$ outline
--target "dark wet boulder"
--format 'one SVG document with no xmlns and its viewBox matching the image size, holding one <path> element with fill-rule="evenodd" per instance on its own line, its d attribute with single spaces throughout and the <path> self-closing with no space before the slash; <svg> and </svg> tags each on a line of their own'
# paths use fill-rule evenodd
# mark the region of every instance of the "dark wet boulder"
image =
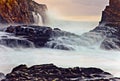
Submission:
<svg viewBox="0 0 120 81">
<path fill-rule="evenodd" d="M 6 78 L 4 73 L 0 73 L 0 81 Z"/>
<path fill-rule="evenodd" d="M 112 50 L 120 50 L 120 38 L 119 37 L 117 38 L 107 38 L 103 40 L 105 41 L 102 42 L 100 47 L 103 49 Z"/>
<path fill-rule="evenodd" d="M 40 26 L 32 25 L 18 25 L 16 26 L 11 26 L 7 27 L 4 31 L 10 34 L 9 36 L 7 37 L 12 37 L 10 36 L 11 34 L 14 38 L 15 37 L 19 38 L 19 40 L 23 39 L 32 43 L 33 43 L 34 47 L 38 48 L 43 47 L 51 48 L 56 49 L 68 50 L 72 50 L 75 49 L 71 46 L 75 43 L 77 44 L 76 40 L 75 39 L 79 37 L 79 36 L 72 33 L 61 30 L 57 28 L 52 29 L 51 27 Z M 6 38 L 6 41 L 8 41 L 11 39 L 7 40 Z M 4 36 L 3 37 L 4 39 Z"/>
<path fill-rule="evenodd" d="M 11 26 L 6 29 L 5 32 L 13 34 L 15 37 L 20 37 L 32 42 L 33 43 L 35 47 L 44 47 L 45 44 L 49 39 L 51 35 L 52 31 L 53 30 L 49 27 L 40 26 L 36 26 L 30 25 L 31 26 L 25 25 L 22 25 L 18 26 Z"/>
<path fill-rule="evenodd" d="M 12 72 L 6 75 L 6 79 L 2 80 L 5 81 L 117 81 L 117 80 L 119 81 L 120 80 L 119 78 L 115 78 L 109 73 L 97 68 L 81 68 L 77 67 L 71 68 L 64 68 L 58 67 L 52 64 L 46 64 L 42 65 L 35 65 L 31 67 L 27 67 L 26 65 L 21 65 L 13 69 Z"/>
<path fill-rule="evenodd" d="M 34 47 L 34 44 L 31 42 L 27 40 L 23 39 L 9 38 L 2 38 L 4 39 L 0 39 L 0 44 L 3 45 L 7 46 L 8 47 L 16 48 L 17 46 L 17 48 L 21 47 L 26 48 Z"/>
<path fill-rule="evenodd" d="M 12 70 L 12 72 L 19 71 L 24 71 L 28 69 L 29 68 L 25 65 L 20 65 L 16 67 Z"/>
<path fill-rule="evenodd" d="M 54 40 L 48 41 L 45 45 L 46 47 L 56 49 L 69 50 L 75 50 L 71 47 L 58 42 L 57 41 L 53 39 Z"/>
</svg>

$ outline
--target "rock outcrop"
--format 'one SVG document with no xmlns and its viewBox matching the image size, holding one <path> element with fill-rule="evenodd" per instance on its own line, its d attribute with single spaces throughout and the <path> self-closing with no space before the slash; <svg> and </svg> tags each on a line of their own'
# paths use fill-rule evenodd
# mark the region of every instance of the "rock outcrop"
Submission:
<svg viewBox="0 0 120 81">
<path fill-rule="evenodd" d="M 43 23 L 47 23 L 47 17 L 46 12 L 47 8 L 46 5 L 42 4 L 39 4 L 31 0 L 0 0 L 0 23 L 5 24 L 31 24 L 35 23 L 35 21 L 33 13 L 35 13 L 37 16 L 37 13 L 41 15 L 43 22 Z"/>
<path fill-rule="evenodd" d="M 13 69 L 12 72 L 6 75 L 6 79 L 1 80 L 4 81 L 118 81 L 120 80 L 119 78 L 115 78 L 109 73 L 97 68 L 81 68 L 77 67 L 71 68 L 64 68 L 58 67 L 52 64 L 46 64 L 44 65 L 36 65 L 28 68 L 26 65 L 21 65 Z"/>
<path fill-rule="evenodd" d="M 120 0 L 110 0 L 109 2 L 109 6 L 107 6 L 103 12 L 101 21 L 99 26 L 97 27 L 93 30 L 91 31 L 96 32 L 98 32 L 103 34 L 104 35 L 104 39 L 103 42 L 102 42 L 100 47 L 106 49 L 115 49 L 120 50 Z"/>
<path fill-rule="evenodd" d="M 103 12 L 102 16 L 101 23 L 105 23 L 112 24 L 116 26 L 120 26 L 120 0 L 110 0 L 109 2 L 109 6 L 107 6 Z"/>
<path fill-rule="evenodd" d="M 0 73 L 0 81 L 4 79 L 6 79 L 4 74 L 2 73 Z"/>
<path fill-rule="evenodd" d="M 109 6 L 106 7 L 102 14 L 102 17 L 100 22 L 98 26 L 94 29 L 89 32 L 86 33 L 81 36 L 87 37 L 93 39 L 90 41 L 94 41 L 95 42 L 90 45 L 93 45 L 97 43 L 100 44 L 100 48 L 110 50 L 120 50 L 120 0 L 109 0 Z"/>
<path fill-rule="evenodd" d="M 19 47 L 34 47 L 39 48 L 44 47 L 57 49 L 68 50 L 73 50 L 73 48 L 69 46 L 66 45 L 68 44 L 64 41 L 68 41 L 69 39 L 69 43 L 71 41 L 71 42 L 75 43 L 76 41 L 73 42 L 74 38 L 73 40 L 73 37 L 76 38 L 74 37 L 78 38 L 79 36 L 69 32 L 63 31 L 57 28 L 53 29 L 49 27 L 42 26 L 32 25 L 19 25 L 15 26 L 10 26 L 0 31 L 4 32 L 8 33 L 7 34 L 0 36 L 0 44 L 3 45 L 10 47 L 14 47 L 12 48 Z M 70 38 L 71 36 L 71 39 Z"/>
<path fill-rule="evenodd" d="M 27 42 L 26 43 L 26 44 L 24 44 L 22 44 L 23 42 L 21 41 L 24 41 L 24 43 L 25 43 L 25 39 L 27 41 L 28 41 L 32 42 L 34 46 L 38 48 L 39 47 L 44 47 L 46 42 L 49 41 L 50 35 L 51 37 L 52 29 L 53 28 L 41 26 L 29 25 L 21 25 L 17 26 L 11 26 L 6 29 L 5 32 L 13 34 L 14 37 L 18 37 L 19 39 L 16 40 L 22 40 L 20 41 L 18 42 L 19 46 L 20 44 L 23 45 L 25 45 L 24 47 L 26 47 L 26 45 L 27 44 L 27 48 L 29 44 L 28 42 L 28 45 Z M 10 45 L 14 45 L 12 47 L 14 46 L 15 47 L 17 46 L 13 44 L 17 44 L 12 41 L 14 40 L 11 40 L 12 42 L 9 41 L 10 39 L 5 38 L 7 39 L 5 40 L 9 42 L 8 45 L 3 43 L 0 43 L 11 47 Z M 2 40 L 5 39 L 4 37 Z M 19 43 L 20 42 L 20 43 L 19 45 Z"/>
</svg>

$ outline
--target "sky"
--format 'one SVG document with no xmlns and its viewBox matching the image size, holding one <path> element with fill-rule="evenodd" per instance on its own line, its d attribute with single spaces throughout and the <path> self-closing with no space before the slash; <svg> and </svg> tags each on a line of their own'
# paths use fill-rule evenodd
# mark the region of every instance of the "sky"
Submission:
<svg viewBox="0 0 120 81">
<path fill-rule="evenodd" d="M 110 0 L 35 0 L 36 2 L 46 4 L 48 8 L 49 12 L 51 12 L 53 15 L 58 16 L 64 19 L 74 19 L 83 21 L 87 21 L 91 20 L 96 21 L 100 20 L 101 14 L 102 16 L 102 11 L 103 11 L 106 5 L 108 5 L 108 1 Z"/>
</svg>

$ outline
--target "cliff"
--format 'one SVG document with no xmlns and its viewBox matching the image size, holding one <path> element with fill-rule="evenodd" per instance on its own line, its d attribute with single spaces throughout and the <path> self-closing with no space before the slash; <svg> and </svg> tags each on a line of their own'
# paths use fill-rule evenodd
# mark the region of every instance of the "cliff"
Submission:
<svg viewBox="0 0 120 81">
<path fill-rule="evenodd" d="M 15 24 L 31 24 L 35 23 L 33 12 L 36 13 L 37 16 L 37 13 L 40 14 L 44 24 L 45 23 L 46 23 L 47 18 L 46 16 L 46 12 L 47 8 L 46 5 L 42 4 L 39 4 L 31 0 L 0 0 L 0 23 L 5 24 L 12 24 L 10 23 Z"/>
<path fill-rule="evenodd" d="M 85 33 L 80 37 L 82 41 L 82 43 L 86 43 L 85 42 L 87 43 L 83 46 L 99 46 L 97 47 L 105 50 L 120 50 L 120 0 L 109 0 L 109 5 L 107 6 L 106 7 L 103 12 L 102 15 L 101 20 L 98 26 L 92 30 L 86 33 Z M 85 41 L 84 39 L 85 37 Z"/>
<path fill-rule="evenodd" d="M 109 0 L 109 5 L 107 6 L 106 7 L 102 14 L 102 16 L 99 26 L 98 26 L 94 29 L 91 31 L 89 32 L 92 33 L 96 33 L 99 38 L 100 38 L 102 39 L 98 39 L 96 40 L 101 40 L 100 48 L 110 50 L 120 50 L 120 0 Z M 88 32 L 87 34 L 89 34 Z"/>
<path fill-rule="evenodd" d="M 106 7 L 102 14 L 102 18 L 100 23 L 107 23 L 115 25 L 118 25 L 119 27 L 120 23 L 120 0 L 110 0 L 109 2 L 109 6 L 106 6 Z"/>
</svg>

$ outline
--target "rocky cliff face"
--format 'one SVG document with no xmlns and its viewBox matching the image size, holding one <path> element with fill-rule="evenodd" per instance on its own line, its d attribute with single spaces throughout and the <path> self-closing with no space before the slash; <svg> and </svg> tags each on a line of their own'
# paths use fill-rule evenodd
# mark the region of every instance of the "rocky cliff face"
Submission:
<svg viewBox="0 0 120 81">
<path fill-rule="evenodd" d="M 16 24 L 31 24 L 35 23 L 34 19 L 33 12 L 35 13 L 39 13 L 41 16 L 43 20 L 43 23 L 46 23 L 46 17 L 47 19 L 46 14 L 47 13 L 45 13 L 47 9 L 46 5 L 40 4 L 37 3 L 31 0 L 0 0 L 0 23 L 7 24 L 11 24 L 9 23 Z"/>
<path fill-rule="evenodd" d="M 101 21 L 100 25 L 93 30 L 91 31 L 93 32 L 97 32 L 98 34 L 98 32 L 103 34 L 104 35 L 104 39 L 103 42 L 102 42 L 100 47 L 106 49 L 119 49 L 120 51 L 120 0 L 109 0 L 109 6 L 107 6 L 103 12 Z"/>
<path fill-rule="evenodd" d="M 109 2 L 109 6 L 106 6 L 105 10 L 103 12 L 102 16 L 101 23 L 106 23 L 120 26 L 120 0 L 110 0 Z"/>
<path fill-rule="evenodd" d="M 106 7 L 102 14 L 102 18 L 99 25 L 94 29 L 89 32 L 84 34 L 83 36 L 85 37 L 86 36 L 92 38 L 93 42 L 95 40 L 98 40 L 93 43 L 98 43 L 99 41 L 100 47 L 100 48 L 110 50 L 114 50 L 112 49 L 116 50 L 120 50 L 120 0 L 109 0 L 109 6 Z"/>
</svg>

